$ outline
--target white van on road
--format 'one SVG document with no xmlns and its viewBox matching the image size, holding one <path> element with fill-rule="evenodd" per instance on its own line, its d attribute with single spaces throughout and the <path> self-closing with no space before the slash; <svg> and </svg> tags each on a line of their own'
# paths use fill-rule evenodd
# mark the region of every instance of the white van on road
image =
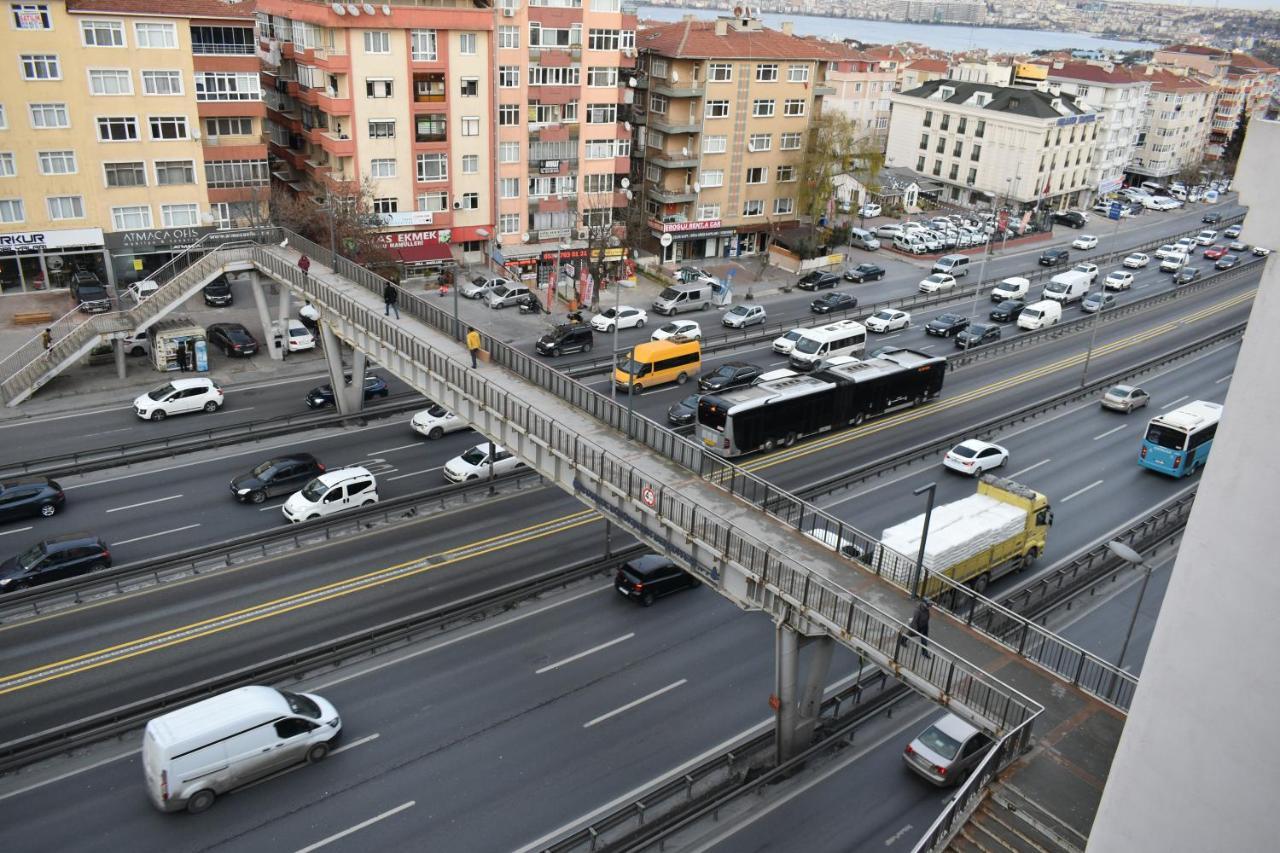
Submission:
<svg viewBox="0 0 1280 853">
<path fill-rule="evenodd" d="M 1050 300 L 1042 300 L 1024 308 L 1018 317 L 1017 325 L 1020 329 L 1029 330 L 1037 330 L 1055 324 L 1061 319 L 1062 307 L 1060 303 Z"/>
</svg>

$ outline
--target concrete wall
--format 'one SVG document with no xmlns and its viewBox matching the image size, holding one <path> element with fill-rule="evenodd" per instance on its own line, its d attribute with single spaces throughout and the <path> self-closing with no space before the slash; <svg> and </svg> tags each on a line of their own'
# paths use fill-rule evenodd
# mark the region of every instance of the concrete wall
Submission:
<svg viewBox="0 0 1280 853">
<path fill-rule="evenodd" d="M 1088 846 L 1089 853 L 1139 853 L 1143 851 L 1259 851 L 1276 849 L 1275 830 L 1268 817 L 1275 806 L 1275 763 L 1269 741 L 1280 696 L 1280 669 L 1276 665 L 1280 626 L 1274 609 L 1280 593 L 1274 518 L 1280 458 L 1264 450 L 1274 443 L 1274 425 L 1280 417 L 1280 386 L 1274 378 L 1274 329 L 1280 322 L 1280 265 L 1274 256 L 1268 261 L 1225 405 L 1225 412 L 1152 638 L 1133 706 L 1114 760 Z M 1249 211 L 1243 239 L 1275 246 L 1280 235 L 1280 174 L 1270 162 L 1280 147 L 1280 122 L 1252 121 L 1235 180 Z"/>
</svg>

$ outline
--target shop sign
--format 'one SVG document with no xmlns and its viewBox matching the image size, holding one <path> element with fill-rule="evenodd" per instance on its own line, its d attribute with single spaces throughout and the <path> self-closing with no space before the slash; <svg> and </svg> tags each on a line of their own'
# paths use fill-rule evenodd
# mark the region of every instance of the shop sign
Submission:
<svg viewBox="0 0 1280 853">
<path fill-rule="evenodd" d="M 662 222 L 652 218 L 648 223 L 649 227 L 656 232 L 663 233 L 677 233 L 694 231 L 713 230 L 721 228 L 722 220 L 716 219 L 699 221 L 669 222 Z"/>
<path fill-rule="evenodd" d="M 421 246 L 429 242 L 435 242 L 442 241 L 442 233 L 447 235 L 447 231 L 443 232 L 436 230 L 427 231 L 426 230 L 386 233 L 376 235 L 378 242 L 388 249 L 401 249 Z M 448 237 L 444 236 L 443 242 L 448 242 Z"/>
<path fill-rule="evenodd" d="M 555 263 L 558 257 L 562 262 L 574 259 L 584 259 L 588 257 L 588 249 L 584 247 L 559 250 L 544 250 L 541 256 L 542 262 Z M 604 249 L 604 259 L 609 260 L 617 260 L 626 256 L 626 247 L 612 247 Z M 592 257 L 598 257 L 601 249 L 597 248 L 591 251 Z"/>
<path fill-rule="evenodd" d="M 433 213 L 429 211 L 406 211 L 380 214 L 382 223 L 385 227 L 402 227 L 428 225 L 433 225 Z"/>
<path fill-rule="evenodd" d="M 23 232 L 0 234 L 0 251 L 33 251 L 85 246 L 102 246 L 104 242 L 103 230 L 99 228 L 85 228 L 81 229 L 53 229 L 41 231 Z"/>
<path fill-rule="evenodd" d="M 561 160 L 542 160 L 540 166 L 540 174 L 555 174 L 559 172 L 561 168 Z"/>
<path fill-rule="evenodd" d="M 166 248 L 184 248 L 193 244 L 206 234 L 212 233 L 217 229 L 207 226 L 193 227 L 150 229 L 141 229 L 109 233 L 105 235 L 106 246 L 113 251 L 120 250 Z"/>
</svg>

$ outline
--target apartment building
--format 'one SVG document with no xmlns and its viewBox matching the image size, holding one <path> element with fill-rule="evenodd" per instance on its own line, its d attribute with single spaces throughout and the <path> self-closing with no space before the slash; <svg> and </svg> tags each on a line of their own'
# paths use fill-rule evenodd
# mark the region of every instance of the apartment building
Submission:
<svg viewBox="0 0 1280 853">
<path fill-rule="evenodd" d="M 786 24 L 782 31 L 765 28 L 756 17 L 735 17 L 707 21 L 687 20 L 645 28 L 639 33 L 637 83 L 644 102 L 637 101 L 639 126 L 633 151 L 633 173 L 640 181 L 643 210 L 648 222 L 644 248 L 659 254 L 663 262 L 757 254 L 766 250 L 773 233 L 798 222 L 798 170 L 810 122 L 822 112 L 824 99 L 833 92 L 825 77 L 831 45 L 794 36 Z"/>
<path fill-rule="evenodd" d="M 483 257 L 495 224 L 493 197 L 495 12 L 466 0 L 445 0 L 433 6 L 336 4 L 293 0 L 257 0 L 256 12 L 274 182 L 316 203 L 318 217 L 333 203 L 369 191 L 374 212 L 382 218 L 382 241 L 410 274 L 453 261 L 453 246 L 475 261 Z"/>
<path fill-rule="evenodd" d="M 204 234 L 250 216 L 268 179 L 251 4 L 201 0 L 175 0 L 162 4 L 140 0 L 66 0 L 62 2 L 15 2 L 7 4 L 3 39 L 11 60 L 0 64 L 0 286 L 4 293 L 65 287 L 76 270 L 92 272 L 121 286 L 145 277 Z"/>
<path fill-rule="evenodd" d="M 918 58 L 895 63 L 897 67 L 898 81 L 896 91 L 905 91 L 915 89 L 930 81 L 948 78 L 948 63 L 944 60 L 931 57 Z"/>
<path fill-rule="evenodd" d="M 1088 195 L 1092 153 L 1100 131 L 1099 113 L 1067 94 L 1055 94 L 1037 90 L 935 79 L 918 88 L 894 95 L 886 165 L 906 168 L 943 185 L 938 201 L 954 205 L 1008 207 L 1018 214 L 1035 210 L 1056 210 L 1079 206 Z"/>
<path fill-rule="evenodd" d="M 895 90 L 897 82 L 897 63 L 892 60 L 873 58 L 868 52 L 844 45 L 829 45 L 831 56 L 827 62 L 826 83 L 835 93 L 824 97 L 823 104 L 826 111 L 837 110 L 848 116 L 862 133 L 882 150 L 887 141 L 890 116 L 890 96 Z"/>
<path fill-rule="evenodd" d="M 1190 167 L 1198 166 L 1203 160 L 1211 129 L 1217 91 L 1213 84 L 1196 74 L 1183 69 L 1161 68 L 1149 65 L 1144 67 L 1142 73 L 1151 86 L 1147 107 L 1140 127 L 1133 157 L 1127 169 L 1132 182 L 1169 178 Z"/>
<path fill-rule="evenodd" d="M 1215 100 L 1208 140 L 1205 149 L 1205 159 L 1211 161 L 1221 157 L 1227 144 L 1243 124 L 1256 114 L 1263 112 L 1278 94 L 1277 89 L 1280 84 L 1280 69 L 1250 55 L 1206 46 L 1180 44 L 1157 50 L 1153 56 L 1153 64 L 1195 72 L 1215 88 Z"/>
<path fill-rule="evenodd" d="M 1050 90 L 1067 94 L 1097 110 L 1101 116 L 1097 142 L 1089 175 L 1090 190 L 1097 196 L 1113 192 L 1123 185 L 1125 172 L 1134 157 L 1151 92 L 1151 83 L 1145 75 L 1127 67 L 1108 62 L 1070 62 L 1056 61 L 1046 67 Z"/>
</svg>

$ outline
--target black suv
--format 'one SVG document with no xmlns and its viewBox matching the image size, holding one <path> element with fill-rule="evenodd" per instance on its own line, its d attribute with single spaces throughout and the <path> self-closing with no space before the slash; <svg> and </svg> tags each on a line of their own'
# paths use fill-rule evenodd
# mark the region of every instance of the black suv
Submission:
<svg viewBox="0 0 1280 853">
<path fill-rule="evenodd" d="M 926 334 L 937 336 L 950 337 L 959 333 L 969 326 L 969 319 L 961 315 L 950 313 L 945 313 L 928 322 L 925 326 Z"/>
<path fill-rule="evenodd" d="M 1053 213 L 1053 222 L 1063 224 L 1076 229 L 1083 228 L 1086 223 L 1085 217 L 1080 213 L 1076 211 Z"/>
<path fill-rule="evenodd" d="M 1039 260 L 1039 264 L 1043 266 L 1053 266 L 1065 264 L 1069 262 L 1069 254 L 1068 250 L 1060 248 L 1048 249 L 1041 253 Z"/>
<path fill-rule="evenodd" d="M 1217 212 L 1208 212 L 1202 218 L 1202 223 L 1207 224 L 1216 224 L 1220 222 L 1222 218 L 1222 214 Z"/>
<path fill-rule="evenodd" d="M 1002 301 L 992 309 L 989 315 L 990 319 L 1001 322 L 1012 322 L 1017 320 L 1018 316 L 1026 306 L 1027 304 L 1024 300 L 1016 299 L 1010 299 Z"/>
<path fill-rule="evenodd" d="M 231 305 L 233 301 L 231 284 L 227 276 L 223 275 L 206 285 L 203 289 L 203 298 L 206 305 L 221 307 Z"/>
<path fill-rule="evenodd" d="M 648 608 L 656 598 L 686 589 L 697 587 L 700 583 L 697 578 L 681 569 L 665 556 L 649 555 L 629 561 L 619 568 L 615 576 L 615 587 L 621 595 L 635 600 Z"/>
<path fill-rule="evenodd" d="M 753 364 L 742 362 L 729 362 L 722 365 L 713 372 L 705 375 L 699 381 L 700 390 L 706 393 L 723 391 L 742 386 L 748 385 L 762 373 L 762 369 Z"/>
<path fill-rule="evenodd" d="M 572 352 L 590 352 L 593 345 L 593 332 L 590 326 L 585 324 L 566 324 L 556 326 L 552 331 L 542 336 L 535 344 L 535 349 L 538 354 L 554 356 Z"/>
<path fill-rule="evenodd" d="M 46 477 L 28 477 L 21 479 L 0 483 L 0 520 L 9 520 L 31 516 L 51 517 L 61 509 L 65 500 L 64 493 L 58 483 Z"/>
<path fill-rule="evenodd" d="M 231 491 L 240 502 L 262 503 L 269 497 L 296 491 L 302 488 L 307 482 L 325 472 L 325 466 L 309 453 L 297 453 L 264 461 L 250 471 L 233 479 L 230 484 Z"/>
<path fill-rule="evenodd" d="M 1001 326 L 994 324 L 971 324 L 955 336 L 956 347 L 966 349 L 999 340 L 1001 336 Z"/>
<path fill-rule="evenodd" d="M 846 269 L 843 276 L 846 280 L 858 283 L 883 279 L 886 273 L 885 269 L 873 263 L 863 263 L 851 268 Z"/>
<path fill-rule="evenodd" d="M 800 289 L 805 290 L 817 290 L 835 287 L 841 279 L 835 274 L 817 271 L 812 271 L 804 276 L 798 281 L 796 286 Z"/>
<path fill-rule="evenodd" d="M 70 284 L 70 290 L 81 311 L 87 313 L 102 313 L 110 311 L 112 306 L 111 298 L 106 288 L 100 281 L 97 275 L 92 272 L 82 270 L 73 274 Z"/>
<path fill-rule="evenodd" d="M 7 592 L 61 580 L 108 568 L 113 564 L 107 545 L 98 537 L 90 534 L 78 533 L 49 538 L 37 543 L 21 553 L 0 563 L 0 592 Z"/>
<path fill-rule="evenodd" d="M 858 302 L 857 298 L 850 294 L 841 292 L 832 292 L 814 299 L 811 303 L 811 309 L 812 313 L 824 314 L 836 311 L 852 310 L 857 307 Z"/>
</svg>

